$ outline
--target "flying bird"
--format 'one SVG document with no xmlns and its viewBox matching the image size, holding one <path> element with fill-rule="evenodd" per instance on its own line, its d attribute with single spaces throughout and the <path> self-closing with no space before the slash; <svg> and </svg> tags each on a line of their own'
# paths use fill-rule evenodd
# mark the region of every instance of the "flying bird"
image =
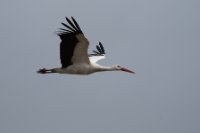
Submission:
<svg viewBox="0 0 200 133">
<path fill-rule="evenodd" d="M 100 60 L 105 58 L 105 50 L 101 42 L 100 41 L 98 45 L 96 45 L 96 50 L 93 50 L 93 54 L 88 54 L 88 50 L 89 42 L 87 38 L 85 36 L 76 20 L 75 20 L 72 16 L 70 21 L 70 19 L 66 17 L 68 24 L 62 23 L 61 24 L 66 28 L 60 28 L 60 30 L 57 34 L 60 38 L 61 39 L 60 48 L 60 55 L 61 67 L 57 68 L 48 69 L 44 68 L 38 70 L 37 72 L 41 74 L 53 73 L 68 74 L 74 74 L 85 75 L 90 74 L 95 72 L 110 71 L 122 71 L 131 73 L 135 73 L 134 72 L 118 65 L 108 66 L 102 66 L 96 63 Z"/>
</svg>

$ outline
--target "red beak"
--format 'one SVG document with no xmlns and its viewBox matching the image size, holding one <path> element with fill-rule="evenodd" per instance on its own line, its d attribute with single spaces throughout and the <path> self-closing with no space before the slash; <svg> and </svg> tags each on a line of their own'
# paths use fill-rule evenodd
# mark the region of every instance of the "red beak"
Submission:
<svg viewBox="0 0 200 133">
<path fill-rule="evenodd" d="M 119 70 L 131 73 L 136 73 L 132 71 L 127 69 L 128 68 L 122 68 Z"/>
</svg>

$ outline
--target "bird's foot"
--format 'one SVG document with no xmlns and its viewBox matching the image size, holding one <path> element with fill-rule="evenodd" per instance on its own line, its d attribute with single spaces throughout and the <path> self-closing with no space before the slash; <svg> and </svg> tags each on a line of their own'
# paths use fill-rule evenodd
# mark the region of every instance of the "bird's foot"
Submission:
<svg viewBox="0 0 200 133">
<path fill-rule="evenodd" d="M 47 73 L 47 69 L 43 68 L 44 69 L 40 69 L 36 72 L 42 74 L 46 74 Z"/>
</svg>

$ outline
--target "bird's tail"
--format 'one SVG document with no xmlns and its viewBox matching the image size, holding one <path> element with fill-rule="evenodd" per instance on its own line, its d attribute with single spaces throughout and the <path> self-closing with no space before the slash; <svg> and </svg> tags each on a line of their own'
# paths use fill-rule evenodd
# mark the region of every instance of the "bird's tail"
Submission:
<svg viewBox="0 0 200 133">
<path fill-rule="evenodd" d="M 44 68 L 40 69 L 36 72 L 40 74 L 55 73 L 55 70 L 53 69 L 47 69 Z"/>
</svg>

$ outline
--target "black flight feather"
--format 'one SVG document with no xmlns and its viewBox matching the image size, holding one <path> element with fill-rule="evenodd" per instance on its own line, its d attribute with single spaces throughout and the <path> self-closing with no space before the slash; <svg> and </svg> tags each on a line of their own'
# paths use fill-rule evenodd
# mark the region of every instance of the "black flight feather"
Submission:
<svg viewBox="0 0 200 133">
<path fill-rule="evenodd" d="M 99 42 L 99 45 L 103 55 L 104 53 L 105 55 L 105 50 L 101 42 Z"/>
<path fill-rule="evenodd" d="M 60 28 L 59 29 L 59 30 L 68 32 L 72 32 L 71 31 L 66 29 Z"/>
<path fill-rule="evenodd" d="M 101 54 L 100 53 L 94 50 L 93 49 L 93 53 L 97 54 Z"/>
<path fill-rule="evenodd" d="M 60 48 L 60 58 L 62 66 L 62 68 L 65 68 L 72 64 L 72 60 L 71 59 L 73 55 L 74 51 L 74 49 L 78 41 L 76 37 L 76 35 L 81 33 L 82 34 L 83 34 L 80 28 L 74 18 L 72 18 L 72 22 L 70 19 L 66 18 L 66 19 L 68 23 L 69 24 L 61 23 L 61 24 L 66 27 L 66 29 L 62 28 L 59 29 L 61 30 L 57 33 L 58 35 L 58 37 L 59 35 L 61 39 Z"/>
<path fill-rule="evenodd" d="M 100 52 L 98 53 L 102 53 L 101 48 L 97 45 L 96 44 L 96 49 Z"/>
<path fill-rule="evenodd" d="M 71 17 L 78 30 L 78 31 L 82 33 L 81 29 L 77 22 L 76 21 L 73 17 Z"/>
<path fill-rule="evenodd" d="M 76 32 L 74 29 L 64 23 L 61 23 L 61 24 L 69 29 L 74 32 Z"/>
<path fill-rule="evenodd" d="M 67 22 L 68 22 L 75 31 L 79 31 L 78 30 L 74 24 L 66 17 Z"/>
<path fill-rule="evenodd" d="M 93 54 L 88 55 L 90 56 L 102 56 L 106 53 L 105 52 L 104 48 L 101 42 L 99 42 L 99 45 L 96 45 L 96 50 L 93 50 Z"/>
</svg>

